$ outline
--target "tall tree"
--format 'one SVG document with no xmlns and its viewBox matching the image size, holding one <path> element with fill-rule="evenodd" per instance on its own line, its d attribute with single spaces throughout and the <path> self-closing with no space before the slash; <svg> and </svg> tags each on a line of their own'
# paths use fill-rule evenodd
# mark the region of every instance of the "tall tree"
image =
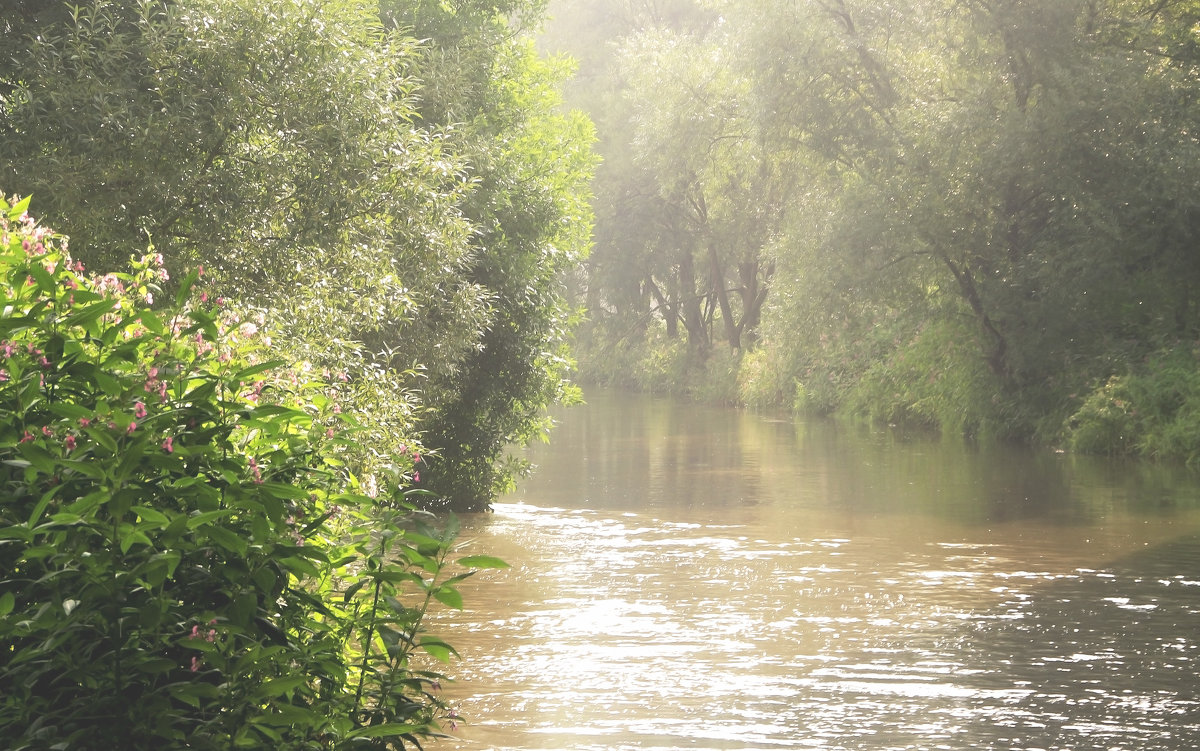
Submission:
<svg viewBox="0 0 1200 751">
<path fill-rule="evenodd" d="M 65 14 L 24 14 L 13 22 L 12 67 L 0 68 L 0 181 L 6 190 L 35 194 L 47 220 L 74 236 L 73 251 L 92 267 L 112 267 L 152 242 L 172 270 L 203 264 L 207 278 L 252 306 L 271 309 L 284 328 L 283 346 L 296 358 L 349 373 L 375 430 L 363 448 L 380 466 L 418 431 L 424 431 L 447 465 L 424 476 L 440 476 L 441 490 L 463 508 L 485 506 L 500 483 L 503 445 L 533 431 L 539 409 L 560 391 L 567 312 L 558 285 L 586 248 L 589 224 L 585 185 L 591 160 L 586 122 L 554 111 L 557 73 L 537 59 L 510 19 L 537 8 L 401 3 L 391 7 L 361 0 L 180 0 L 139 3 L 91 0 Z M 416 410 L 418 388 L 424 402 L 433 412 Z"/>
<path fill-rule="evenodd" d="M 421 62 L 425 92 L 418 111 L 425 127 L 445 129 L 448 142 L 466 161 L 473 190 L 461 206 L 474 228 L 471 260 L 465 276 L 487 296 L 489 317 L 476 346 L 450 370 L 431 372 L 423 390 L 433 414 L 427 422 L 426 441 L 439 450 L 430 460 L 429 487 L 456 509 L 479 510 L 511 483 L 516 468 L 504 459 L 509 444 L 531 440 L 545 428 L 544 405 L 568 397 L 566 337 L 570 311 L 565 296 L 565 279 L 586 254 L 592 229 L 588 184 L 593 166 L 591 124 L 578 113 L 562 113 L 556 87 L 567 71 L 560 65 L 539 58 L 524 30 L 540 20 L 541 4 L 517 0 L 506 4 L 469 0 L 452 6 L 432 0 L 382 3 L 386 21 L 426 40 Z"/>
</svg>

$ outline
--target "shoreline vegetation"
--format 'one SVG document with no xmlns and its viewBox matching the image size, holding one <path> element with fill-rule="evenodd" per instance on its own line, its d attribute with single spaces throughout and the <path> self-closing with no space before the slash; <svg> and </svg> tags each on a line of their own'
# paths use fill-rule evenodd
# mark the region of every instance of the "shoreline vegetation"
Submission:
<svg viewBox="0 0 1200 751">
<path fill-rule="evenodd" d="M 419 452 L 396 456 L 389 474 L 362 460 L 362 426 L 344 407 L 348 383 L 277 359 L 260 318 L 209 293 L 200 271 L 186 274 L 168 300 L 162 287 L 171 279 L 156 252 L 135 260 L 129 272 L 92 274 L 67 252 L 65 238 L 34 222 L 26 199 L 0 202 L 0 414 L 0 655 L 0 736 L 6 749 L 404 748 L 456 724 L 458 715 L 438 695 L 444 675 L 428 666 L 451 661 L 455 649 L 426 628 L 425 615 L 434 604 L 462 608 L 456 584 L 482 568 L 505 567 L 504 561 L 478 555 L 453 558 L 457 525 L 452 515 L 437 530 L 416 512 Z"/>
<path fill-rule="evenodd" d="M 591 113 L 599 132 L 595 245 L 579 287 L 589 313 L 576 334 L 581 378 L 723 402 L 916 426 L 955 435 L 1018 441 L 1072 451 L 1200 463 L 1200 176 L 1198 7 L 1192 2 L 975 1 L 933 0 L 801 2 L 673 0 L 637 11 L 614 0 L 558 0 L 543 48 L 577 55 L 581 74 L 569 85 L 568 102 Z"/>
<path fill-rule="evenodd" d="M 437 0 L 147 0 L 143 2 L 0 0 L 0 186 L 7 192 L 0 208 L 0 670 L 0 745 L 7 749 L 413 749 L 462 721 L 440 693 L 455 648 L 426 628 L 431 607 L 462 608 L 457 582 L 504 561 L 459 549 L 454 511 L 481 511 L 523 471 L 504 451 L 545 433 L 544 407 L 573 398 L 565 336 L 575 315 L 565 284 L 589 249 L 593 132 L 585 117 L 563 109 L 557 88 L 570 67 L 537 53 L 528 37 L 545 7 L 535 0 L 441 2 Z"/>
<path fill-rule="evenodd" d="M 712 353 L 702 364 L 691 360 L 684 345 L 659 336 L 595 354 L 586 343 L 579 348 L 580 384 L 675 396 L 699 402 L 888 425 L 971 440 L 1001 440 L 1069 452 L 1180 463 L 1200 468 L 1200 342 L 1180 342 L 1163 347 L 1084 392 L 1070 394 L 1040 412 L 1008 402 L 1025 398 L 1046 400 L 1045 393 L 1009 394 L 974 361 L 969 339 L 946 344 L 936 352 L 924 351 L 933 362 L 917 362 L 923 345 L 914 343 L 914 353 L 900 354 L 897 361 L 874 363 L 857 371 L 847 371 L 833 362 L 813 362 L 808 379 L 779 382 L 764 351 Z M 947 388 L 947 374 L 969 381 Z M 966 359 L 955 364 L 954 354 Z"/>
</svg>

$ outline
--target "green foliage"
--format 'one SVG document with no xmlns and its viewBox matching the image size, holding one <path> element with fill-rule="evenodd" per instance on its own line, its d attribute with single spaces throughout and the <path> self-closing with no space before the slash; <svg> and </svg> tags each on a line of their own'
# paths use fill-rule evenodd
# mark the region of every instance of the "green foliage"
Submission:
<svg viewBox="0 0 1200 751">
<path fill-rule="evenodd" d="M 360 428 L 341 408 L 342 388 L 273 359 L 261 321 L 239 315 L 198 289 L 199 274 L 187 274 L 167 300 L 161 257 L 151 252 L 125 273 L 90 276 L 65 250 L 66 241 L 30 220 L 26 200 L 0 203 L 0 526 L 0 740 L 10 749 L 402 748 L 414 744 L 454 716 L 437 695 L 439 673 L 419 669 L 418 653 L 446 661 L 454 648 L 426 631 L 424 616 L 433 602 L 462 607 L 455 584 L 471 574 L 448 561 L 456 530 L 452 519 L 441 533 L 410 519 L 405 488 L 417 454 L 394 458 L 393 475 L 359 478 L 348 471 Z M 469 557 L 468 568 L 503 565 L 487 557 Z"/>
<path fill-rule="evenodd" d="M 1069 444 L 1073 450 L 1085 453 L 1127 454 L 1133 452 L 1137 444 L 1141 430 L 1133 410 L 1133 396 L 1127 380 L 1115 375 L 1086 397 L 1078 410 L 1072 416 L 1068 425 Z"/>
<path fill-rule="evenodd" d="M 518 28 L 539 16 L 540 3 L 362 2 L 358 0 L 145 0 L 136 3 L 88 0 L 64 12 L 40 13 L 18 3 L 0 76 L 0 181 L 42 201 L 53 224 L 77 239 L 74 253 L 89 265 L 108 266 L 152 241 L 168 268 L 200 267 L 241 305 L 272 310 L 278 350 L 349 380 L 347 397 L 366 430 L 360 463 L 382 469 L 404 452 L 403 437 L 424 431 L 433 447 L 427 481 L 458 508 L 484 507 L 510 477 L 502 462 L 507 443 L 527 439 L 542 429 L 541 408 L 568 393 L 564 344 L 570 316 L 562 285 L 586 251 L 589 235 L 590 125 L 578 115 L 561 113 L 554 89 L 566 68 L 538 59 Z"/>
<path fill-rule="evenodd" d="M 1140 364 L 1164 341 L 1190 341 L 1200 335 L 1199 269 L 1194 252 L 1200 233 L 1200 180 L 1186 165 L 1197 163 L 1195 4 L 913 0 L 788 3 L 775 0 L 692 2 L 691 22 L 650 17 L 622 31 L 620 66 L 608 64 L 596 95 L 609 127 L 601 133 L 616 163 L 602 175 L 597 248 L 585 293 L 595 321 L 585 346 L 604 353 L 643 317 L 661 320 L 671 336 L 700 330 L 697 363 L 722 339 L 751 351 L 741 361 L 739 395 L 750 403 L 788 403 L 809 412 L 840 412 L 961 432 L 1046 441 L 1060 439 L 1064 417 L 1081 406 L 1069 396 L 1102 383 L 1077 421 L 1072 446 L 1189 457 L 1190 428 L 1173 417 L 1148 425 L 1143 403 L 1138 417 L 1118 416 L 1127 389 L 1141 401 L 1188 389 L 1151 379 Z M 766 296 L 759 322 L 748 294 L 753 279 Z M 1188 407 L 1154 411 L 1189 416 Z"/>
<path fill-rule="evenodd" d="M 1192 345 L 1178 344 L 1157 352 L 1138 367 L 1123 375 L 1115 375 L 1083 396 L 1077 408 L 1065 422 L 1064 433 L 1067 444 L 1076 452 L 1183 459 L 1189 464 L 1200 462 L 1200 354 Z"/>
<path fill-rule="evenodd" d="M 416 40 L 383 29 L 376 6 L 349 0 L 245 2 L 240 0 L 122 3 L 97 0 L 81 4 L 70 16 L 31 24 L 12 40 L 23 47 L 20 69 L 9 72 L 13 93 L 0 113 L 0 161 L 7 185 L 38 195 L 54 225 L 77 239 L 72 252 L 90 266 L 108 267 L 152 240 L 168 268 L 198 267 L 242 306 L 272 310 L 276 347 L 322 371 L 345 375 L 353 383 L 352 407 L 369 429 L 369 445 L 385 456 L 402 453 L 399 437 L 411 435 L 420 416 L 414 398 L 424 373 L 446 373 L 477 344 L 488 317 L 486 292 L 466 278 L 470 228 L 458 209 L 467 188 L 462 159 L 449 151 L 440 132 L 415 126 Z"/>
<path fill-rule="evenodd" d="M 428 41 L 420 66 L 426 91 L 419 109 L 424 124 L 448 128 L 448 144 L 467 162 L 473 189 L 460 206 L 476 231 L 465 275 L 488 303 L 488 319 L 473 348 L 449 369 L 430 373 L 422 388 L 429 414 L 424 439 L 439 451 L 431 460 L 426 486 L 456 510 L 484 509 L 498 492 L 509 487 L 520 468 L 505 460 L 508 446 L 532 441 L 547 429 L 544 406 L 573 397 L 566 375 L 571 364 L 566 347 L 572 314 L 566 299 L 566 280 L 587 253 L 591 227 L 588 183 L 594 164 L 591 123 L 577 113 L 562 113 L 556 86 L 567 73 L 563 65 L 539 59 L 531 43 L 518 33 L 522 24 L 534 23 L 540 13 L 540 3 L 521 0 L 503 4 L 471 1 L 449 5 L 433 0 L 382 3 L 384 18 Z"/>
<path fill-rule="evenodd" d="M 986 425 L 993 433 L 1003 407 L 1002 386 L 988 371 L 969 333 L 949 322 L 937 322 L 920 328 L 908 341 L 899 341 L 888 354 L 871 362 L 844 396 L 841 407 L 846 413 L 865 416 L 881 422 L 933 428 L 948 434 L 977 435 Z"/>
</svg>

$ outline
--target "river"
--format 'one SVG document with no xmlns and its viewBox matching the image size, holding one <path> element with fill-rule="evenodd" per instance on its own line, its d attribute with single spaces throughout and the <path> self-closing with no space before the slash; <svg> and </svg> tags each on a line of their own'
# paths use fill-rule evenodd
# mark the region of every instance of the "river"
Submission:
<svg viewBox="0 0 1200 751">
<path fill-rule="evenodd" d="M 465 610 L 439 614 L 434 625 L 463 656 L 446 670 L 458 680 L 445 691 L 466 721 L 436 749 L 654 749 L 1019 749 L 1200 749 L 1200 484 L 1183 470 L 932 438 L 818 421 L 801 422 L 638 395 L 594 392 L 586 405 L 560 410 L 551 442 L 529 450 L 538 471 L 491 513 L 462 517 L 464 552 L 504 557 L 513 567 L 481 574 L 464 585 Z"/>
</svg>

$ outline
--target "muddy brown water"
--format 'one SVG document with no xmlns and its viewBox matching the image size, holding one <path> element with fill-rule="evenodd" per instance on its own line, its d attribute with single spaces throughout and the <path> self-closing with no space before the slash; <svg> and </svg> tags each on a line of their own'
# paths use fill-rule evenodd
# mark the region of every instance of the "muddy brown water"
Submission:
<svg viewBox="0 0 1200 751">
<path fill-rule="evenodd" d="M 981 447 L 892 431 L 788 420 L 643 396 L 594 391 L 586 405 L 559 411 L 552 441 L 529 451 L 538 472 L 490 513 L 462 517 L 464 552 L 502 556 L 513 568 L 487 572 L 465 584 L 466 608 L 436 616 L 436 628 L 463 656 L 446 670 L 457 679 L 445 692 L 467 721 L 435 749 L 656 749 L 1020 749 L 1200 749 L 1200 483 L 1184 470 L 996 446 Z"/>
</svg>

